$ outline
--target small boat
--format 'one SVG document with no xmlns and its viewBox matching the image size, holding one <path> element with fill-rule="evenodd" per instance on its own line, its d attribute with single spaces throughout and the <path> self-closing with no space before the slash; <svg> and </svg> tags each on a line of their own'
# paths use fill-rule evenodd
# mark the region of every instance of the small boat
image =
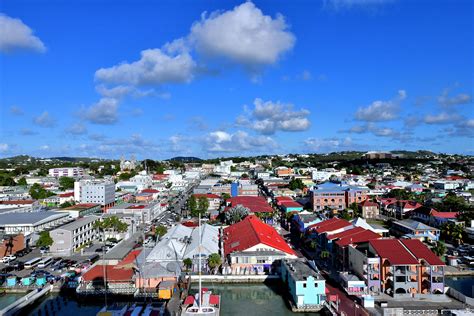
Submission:
<svg viewBox="0 0 474 316">
<path fill-rule="evenodd" d="M 139 316 L 142 311 L 144 308 L 144 306 L 142 305 L 134 304 L 130 306 L 125 313 L 124 316 Z"/>
<path fill-rule="evenodd" d="M 129 306 L 125 305 L 114 304 L 109 306 L 105 306 L 95 315 L 100 316 L 124 316 L 127 311 L 128 307 Z"/>
<path fill-rule="evenodd" d="M 159 316 L 164 315 L 165 311 L 165 304 L 160 302 L 153 302 L 155 303 L 147 304 L 141 316 Z"/>
</svg>

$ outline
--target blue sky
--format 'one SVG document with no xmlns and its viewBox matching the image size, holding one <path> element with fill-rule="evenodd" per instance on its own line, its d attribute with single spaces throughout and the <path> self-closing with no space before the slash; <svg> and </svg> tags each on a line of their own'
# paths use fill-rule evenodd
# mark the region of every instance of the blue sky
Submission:
<svg viewBox="0 0 474 316">
<path fill-rule="evenodd" d="M 191 155 L 201 157 L 352 150 L 426 149 L 441 152 L 473 154 L 474 150 L 473 63 L 473 2 L 467 1 L 330 0 L 326 1 L 69 1 L 6 1 L 0 7 L 0 156 L 27 154 L 38 156 L 92 156 L 110 158 L 134 154 L 140 158 L 164 159 L 179 155 Z"/>
</svg>

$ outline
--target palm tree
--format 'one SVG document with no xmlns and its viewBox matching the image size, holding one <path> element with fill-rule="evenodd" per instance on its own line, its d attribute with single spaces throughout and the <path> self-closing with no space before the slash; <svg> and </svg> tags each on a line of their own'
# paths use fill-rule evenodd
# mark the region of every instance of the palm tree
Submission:
<svg viewBox="0 0 474 316">
<path fill-rule="evenodd" d="M 212 253 L 208 258 L 208 265 L 211 270 L 212 271 L 219 267 L 222 263 L 222 260 L 220 255 L 216 253 Z"/>
<path fill-rule="evenodd" d="M 463 228 L 461 225 L 457 225 L 453 223 L 452 225 L 454 226 L 452 229 L 451 235 L 451 239 L 458 245 L 462 244 L 463 240 Z"/>
<path fill-rule="evenodd" d="M 445 254 L 446 250 L 446 247 L 444 243 L 439 241 L 435 244 L 437 245 L 432 249 L 435 254 L 439 257 L 441 257 Z"/>
</svg>

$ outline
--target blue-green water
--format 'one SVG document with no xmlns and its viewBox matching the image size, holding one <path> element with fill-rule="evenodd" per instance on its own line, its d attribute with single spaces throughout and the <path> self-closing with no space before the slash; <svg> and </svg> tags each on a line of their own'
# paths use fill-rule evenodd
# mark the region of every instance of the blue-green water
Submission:
<svg viewBox="0 0 474 316">
<path fill-rule="evenodd" d="M 470 297 L 474 297 L 474 277 L 472 276 L 465 276 L 461 277 L 455 277 L 445 278 L 445 282 L 446 286 L 449 286 Z"/>
<path fill-rule="evenodd" d="M 304 314 L 293 314 L 287 305 L 278 285 L 248 284 L 235 284 L 229 285 L 211 284 L 204 285 L 209 288 L 215 293 L 221 295 L 221 315 L 243 315 L 247 316 L 256 315 L 262 316 L 267 315 L 277 316 L 304 315 L 322 315 L 318 313 Z M 103 307 L 103 303 L 95 301 L 79 302 L 74 299 L 70 298 L 61 297 L 56 294 L 51 294 L 28 310 L 24 311 L 22 315 L 35 316 L 43 316 L 48 315 L 63 316 L 95 315 Z M 13 295 L 7 295 L 1 298 L 10 302 L 18 298 Z M 1 300 L 0 302 L 0 309 L 2 307 Z"/>
</svg>

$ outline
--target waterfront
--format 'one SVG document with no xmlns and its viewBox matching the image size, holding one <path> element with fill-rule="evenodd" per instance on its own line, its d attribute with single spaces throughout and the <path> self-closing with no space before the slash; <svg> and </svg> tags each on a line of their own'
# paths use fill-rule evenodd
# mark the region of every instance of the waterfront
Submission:
<svg viewBox="0 0 474 316">
<path fill-rule="evenodd" d="M 474 297 L 474 277 L 472 276 L 462 276 L 458 277 L 453 277 L 445 278 L 445 280 L 446 286 L 449 286 L 470 297 Z"/>
<path fill-rule="evenodd" d="M 222 302 L 221 315 L 274 315 L 279 316 L 302 315 L 321 315 L 324 313 L 303 313 L 293 314 L 284 299 L 277 283 L 269 285 L 259 284 L 205 284 L 204 286 L 212 289 L 214 293 L 221 295 Z M 71 298 L 61 297 L 56 294 L 50 294 L 39 303 L 28 310 L 25 310 L 21 315 L 29 315 L 33 316 L 46 315 L 45 311 L 48 310 L 48 314 L 57 316 L 68 315 L 95 315 L 103 307 L 103 303 L 97 300 L 93 301 L 81 302 Z M 9 294 L 0 298 L 0 304 L 7 305 L 19 297 L 17 294 Z M 54 313 L 50 312 L 54 310 Z"/>
</svg>

